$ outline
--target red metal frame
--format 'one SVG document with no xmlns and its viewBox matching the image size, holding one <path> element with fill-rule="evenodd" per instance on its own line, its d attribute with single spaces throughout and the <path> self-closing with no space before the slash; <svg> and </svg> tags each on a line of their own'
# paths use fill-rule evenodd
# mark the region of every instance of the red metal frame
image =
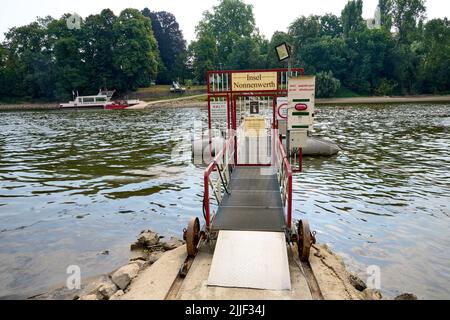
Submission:
<svg viewBox="0 0 450 320">
<path fill-rule="evenodd" d="M 207 168 L 204 172 L 204 201 L 205 213 L 206 227 L 208 231 L 210 228 L 211 220 L 211 216 L 209 198 L 209 178 L 212 172 L 216 170 L 219 163 L 222 163 L 221 158 L 225 162 L 231 159 L 224 159 L 227 149 L 234 150 L 235 138 L 234 133 L 228 140 L 225 144 L 223 149 L 217 154 L 211 164 Z M 234 158 L 234 151 L 233 156 Z"/>
<path fill-rule="evenodd" d="M 270 92 L 276 94 L 280 94 L 287 93 L 288 89 L 280 89 L 281 76 L 281 72 L 289 72 L 289 69 L 285 68 L 277 68 L 279 69 L 254 70 L 256 69 L 246 70 L 222 70 L 208 71 L 206 77 L 208 93 L 209 95 L 214 94 L 237 94 L 237 95 L 245 93 L 252 93 L 263 92 L 267 93 Z M 235 73 L 257 73 L 259 72 L 277 72 L 277 90 L 269 90 L 247 91 L 232 91 L 232 83 L 233 77 L 231 76 Z M 224 91 L 211 91 L 210 78 L 211 74 L 222 74 L 230 76 L 230 90 Z M 304 74 L 304 68 L 292 68 L 290 72 L 298 72 L 302 77 Z"/>
<path fill-rule="evenodd" d="M 237 105 L 237 98 L 242 97 L 253 97 L 251 96 L 260 97 L 270 97 L 273 99 L 272 108 L 272 112 L 273 116 L 272 121 L 272 129 L 275 129 L 276 123 L 275 124 L 276 114 L 276 106 L 277 96 L 278 95 L 269 93 L 253 94 L 246 92 L 248 93 L 237 94 L 232 96 L 232 101 L 234 106 L 233 110 L 234 120 L 235 120 L 234 125 L 232 129 L 236 131 L 237 129 L 237 120 L 236 116 L 237 110 L 236 111 Z M 237 137 L 236 135 L 235 152 L 236 156 L 235 161 L 236 166 L 241 167 L 249 167 L 254 166 L 267 167 L 272 165 L 270 164 L 239 164 L 237 156 Z"/>
<path fill-rule="evenodd" d="M 216 156 L 213 161 L 204 172 L 204 201 L 206 226 L 206 230 L 210 230 L 211 222 L 211 215 L 209 199 L 209 176 L 216 170 L 219 163 L 223 163 L 230 159 L 224 159 L 227 149 L 234 149 L 236 136 L 233 134 L 225 144 L 223 149 Z M 274 130 L 273 135 L 275 137 L 275 152 L 278 152 L 281 156 L 284 169 L 288 178 L 287 205 L 287 216 L 286 221 L 288 230 L 290 230 L 292 226 L 293 190 L 293 172 L 285 152 L 282 140 L 278 134 L 278 130 Z M 279 159 L 275 155 L 274 160 Z M 233 152 L 233 158 L 235 153 Z"/>
<path fill-rule="evenodd" d="M 214 159 L 204 172 L 204 200 L 206 224 L 207 231 L 210 229 L 211 221 L 211 216 L 209 200 L 209 178 L 212 172 L 216 170 L 220 159 L 226 155 L 227 148 L 233 148 L 233 165 L 238 165 L 237 152 L 237 139 L 236 132 L 237 128 L 236 109 L 236 101 L 237 97 L 255 96 L 266 96 L 273 97 L 273 118 L 272 123 L 274 146 L 273 150 L 280 153 L 283 162 L 283 166 L 288 178 L 287 205 L 287 228 L 290 230 L 292 226 L 292 190 L 293 180 L 292 182 L 293 171 L 287 156 L 281 139 L 278 135 L 276 116 L 277 108 L 277 98 L 286 96 L 288 92 L 288 87 L 284 89 L 280 88 L 281 78 L 281 72 L 289 72 L 289 69 L 279 69 L 257 70 L 225 70 L 207 71 L 206 80 L 208 91 L 208 125 L 210 130 L 212 128 L 211 119 L 211 98 L 226 98 L 228 111 L 228 129 L 232 129 L 230 138 L 225 144 L 223 149 Z M 259 72 L 277 72 L 277 90 L 239 91 L 232 91 L 233 73 L 256 73 Z M 229 80 L 229 90 L 223 91 L 211 91 L 210 76 L 213 74 L 226 75 Z M 302 77 L 304 74 L 304 68 L 293 68 L 291 72 L 298 72 Z M 300 153 L 300 169 L 301 171 L 302 150 Z M 271 166 L 271 164 L 266 165 L 256 165 L 262 167 Z M 241 166 L 256 166 L 242 164 Z"/>
<path fill-rule="evenodd" d="M 292 190 L 293 184 L 293 173 L 292 169 L 285 152 L 283 143 L 281 137 L 279 137 L 278 130 L 274 130 L 274 139 L 276 136 L 276 141 L 275 152 L 279 152 L 281 156 L 283 163 L 284 168 L 288 177 L 288 182 L 287 203 L 287 228 L 291 230 L 292 224 L 292 206 L 293 202 L 292 198 L 293 194 Z M 274 160 L 278 159 L 275 155 Z"/>
</svg>

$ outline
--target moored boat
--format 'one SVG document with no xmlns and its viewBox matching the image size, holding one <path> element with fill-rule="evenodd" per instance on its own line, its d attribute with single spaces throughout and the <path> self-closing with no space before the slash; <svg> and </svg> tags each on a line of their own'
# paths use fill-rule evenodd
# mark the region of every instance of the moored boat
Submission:
<svg viewBox="0 0 450 320">
<path fill-rule="evenodd" d="M 60 109 L 94 109 L 115 110 L 126 109 L 130 107 L 134 106 L 140 103 L 140 100 L 122 100 L 112 101 L 112 97 L 116 91 L 100 90 L 97 95 L 87 96 L 79 96 L 74 94 L 74 100 L 67 103 L 60 104 Z"/>
</svg>

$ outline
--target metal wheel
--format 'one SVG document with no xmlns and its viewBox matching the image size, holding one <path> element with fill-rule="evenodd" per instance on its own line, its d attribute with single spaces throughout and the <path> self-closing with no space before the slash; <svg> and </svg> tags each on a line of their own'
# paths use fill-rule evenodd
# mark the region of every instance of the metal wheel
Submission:
<svg viewBox="0 0 450 320">
<path fill-rule="evenodd" d="M 312 234 L 311 234 L 308 221 L 305 219 L 299 221 L 298 230 L 298 247 L 299 257 L 302 262 L 307 262 L 309 261 L 309 257 L 311 245 L 313 241 L 312 238 Z"/>
<path fill-rule="evenodd" d="M 187 229 L 185 229 L 184 234 L 185 242 L 186 240 L 187 252 L 189 257 L 195 257 L 198 252 L 198 248 L 197 248 L 200 238 L 200 223 L 198 218 L 192 218 L 189 223 Z"/>
</svg>

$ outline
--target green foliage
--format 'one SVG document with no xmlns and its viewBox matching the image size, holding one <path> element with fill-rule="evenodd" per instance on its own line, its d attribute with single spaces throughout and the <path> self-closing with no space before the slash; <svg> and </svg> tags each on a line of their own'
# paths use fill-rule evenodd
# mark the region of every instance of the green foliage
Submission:
<svg viewBox="0 0 450 320">
<path fill-rule="evenodd" d="M 122 90 L 134 90 L 140 87 L 147 86 L 151 84 L 152 79 L 155 79 L 158 71 L 159 61 L 159 54 L 157 44 L 152 32 L 150 19 L 145 17 L 137 9 L 125 9 L 120 15 L 113 27 L 114 32 L 118 35 L 116 41 L 113 56 L 113 64 L 115 68 L 119 72 L 118 77 L 121 81 L 120 82 Z"/>
<path fill-rule="evenodd" d="M 343 9 L 340 17 L 330 14 L 319 16 L 300 16 L 292 22 L 286 32 L 275 32 L 270 41 L 261 36 L 255 22 L 253 7 L 240 0 L 221 0 L 212 10 L 205 13 L 196 28 L 197 39 L 187 46 L 175 17 L 169 12 L 154 12 L 147 8 L 143 10 L 126 9 L 118 16 L 107 9 L 82 21 L 80 30 L 70 30 L 66 25 L 67 14 L 58 20 L 47 16 L 25 26 L 10 29 L 5 35 L 5 40 L 0 46 L 0 99 L 24 99 L 67 100 L 74 89 L 87 94 L 96 92 L 100 87 L 114 88 L 124 93 L 154 83 L 169 83 L 175 79 L 189 83 L 205 83 L 206 71 L 217 69 L 257 69 L 286 67 L 287 62 L 279 62 L 274 47 L 286 41 L 293 48 L 293 64 L 297 67 L 304 67 L 307 74 L 317 74 L 319 96 L 388 95 L 397 94 L 444 93 L 450 90 L 450 24 L 447 18 L 425 22 L 426 13 L 425 0 L 379 0 L 382 28 L 370 31 L 362 17 L 363 0 L 350 0 Z"/>
<path fill-rule="evenodd" d="M 395 89 L 397 85 L 394 81 L 391 81 L 387 79 L 381 79 L 379 84 L 378 87 L 374 90 L 374 94 L 378 96 L 391 96 L 394 92 Z"/>
<path fill-rule="evenodd" d="M 86 64 L 86 71 L 89 79 L 88 83 L 87 92 L 94 92 L 101 87 L 110 88 L 120 88 L 121 86 L 117 77 L 117 71 L 114 66 L 113 62 L 114 54 L 114 49 L 117 37 L 114 31 L 114 25 L 117 24 L 117 18 L 111 10 L 105 9 L 100 14 L 87 17 L 83 25 L 83 29 L 82 46 L 85 51 L 84 57 Z"/>
<path fill-rule="evenodd" d="M 419 72 L 420 84 L 423 90 L 427 93 L 435 93 L 448 91 L 450 87 L 450 21 L 447 19 L 435 19 L 428 22 L 424 28 L 423 54 Z"/>
<path fill-rule="evenodd" d="M 0 92 L 2 96 L 30 99 L 65 100 L 71 97 L 73 90 L 88 94 L 96 92 L 100 87 L 108 87 L 118 89 L 122 92 L 149 85 L 156 77 L 160 61 L 158 46 L 153 34 L 150 20 L 134 9 L 126 9 L 117 17 L 109 10 L 103 10 L 99 15 L 91 15 L 81 22 L 81 29 L 68 29 L 67 24 L 68 13 L 59 19 L 54 19 L 50 17 L 40 18 L 28 25 L 11 29 L 6 33 L 0 56 Z"/>
<path fill-rule="evenodd" d="M 253 7 L 240 0 L 222 0 L 219 5 L 214 7 L 211 13 L 208 11 L 204 13 L 203 18 L 196 28 L 197 36 L 197 41 L 193 42 L 189 48 L 190 58 L 193 62 L 194 73 L 197 80 L 202 83 L 205 81 L 205 71 L 215 69 L 247 69 L 253 66 L 263 68 L 267 57 L 268 47 L 268 42 L 260 36 L 258 31 L 255 26 L 255 21 L 253 13 Z"/>
<path fill-rule="evenodd" d="M 237 70 L 248 69 L 260 69 L 265 67 L 265 58 L 261 54 L 261 47 L 255 38 L 250 37 L 246 37 L 240 39 L 233 45 L 232 50 L 228 58 L 227 67 L 231 69 Z"/>
<path fill-rule="evenodd" d="M 393 21 L 392 20 L 392 0 L 379 0 L 379 5 L 381 16 L 381 25 L 385 30 L 389 31 L 391 30 Z"/>
<path fill-rule="evenodd" d="M 267 47 L 266 66 L 268 68 L 282 68 L 286 66 L 286 62 L 280 62 L 277 54 L 275 48 L 279 45 L 285 42 L 287 43 L 291 43 L 292 41 L 290 36 L 287 33 L 276 31 L 272 37 L 271 41 L 267 44 L 268 48 Z"/>
<path fill-rule="evenodd" d="M 151 19 L 153 32 L 158 43 L 162 64 L 157 79 L 158 83 L 165 84 L 171 84 L 173 80 L 184 79 L 186 75 L 186 63 L 187 57 L 186 46 L 186 42 L 181 31 L 178 23 L 174 15 L 165 11 L 157 12 L 153 12 L 146 8 L 142 11 L 143 15 Z"/>
<path fill-rule="evenodd" d="M 293 45 L 297 48 L 301 47 L 318 38 L 320 34 L 321 30 L 320 18 L 317 16 L 311 16 L 307 17 L 301 16 L 292 23 L 289 28 L 289 34 L 292 39 Z"/>
<path fill-rule="evenodd" d="M 320 22 L 321 28 L 320 32 L 321 36 L 340 37 L 343 35 L 343 31 L 344 31 L 341 20 L 340 18 L 334 15 L 330 14 L 323 15 L 325 16 L 320 17 Z"/>
<path fill-rule="evenodd" d="M 341 85 L 340 89 L 339 89 L 335 95 L 336 98 L 347 98 L 360 97 L 361 95 L 355 92 L 350 90 L 351 89 L 346 88 Z"/>
<path fill-rule="evenodd" d="M 350 0 L 347 4 L 343 10 L 341 15 L 341 19 L 343 27 L 343 32 L 345 37 L 351 37 L 355 33 L 360 32 L 364 27 L 364 21 L 362 17 L 363 7 L 363 0 Z"/>
<path fill-rule="evenodd" d="M 329 72 L 320 72 L 316 74 L 316 96 L 319 98 L 327 98 L 334 97 L 338 91 L 340 89 L 341 85 L 340 81 L 338 79 L 334 78 L 333 74 L 330 70 Z"/>
<path fill-rule="evenodd" d="M 300 65 L 304 65 L 307 73 L 312 74 L 323 71 L 331 71 L 340 78 L 345 77 L 348 73 L 347 54 L 348 54 L 345 40 L 342 38 L 332 38 L 328 36 L 324 36 L 301 47 L 295 49 Z"/>
<path fill-rule="evenodd" d="M 403 43 L 410 44 L 414 41 L 417 34 L 418 28 L 423 22 L 425 18 L 426 13 L 425 0 L 392 0 L 392 9 L 393 25 L 397 28 L 398 32 L 398 38 L 399 42 Z"/>
<path fill-rule="evenodd" d="M 209 36 L 213 37 L 217 44 L 219 63 L 226 65 L 228 61 L 228 56 L 232 53 L 233 45 L 241 38 L 254 36 L 255 28 L 255 21 L 253 13 L 253 7 L 240 0 L 222 0 L 219 5 L 214 7 L 212 12 L 208 11 L 204 13 L 203 19 L 196 28 L 196 30 L 199 40 L 204 36 Z"/>
<path fill-rule="evenodd" d="M 218 49 L 214 36 L 204 33 L 197 41 L 192 43 L 189 49 L 193 58 L 193 65 L 194 75 L 197 80 L 202 83 L 206 81 L 206 74 L 208 70 L 214 70 L 218 64 Z"/>
</svg>

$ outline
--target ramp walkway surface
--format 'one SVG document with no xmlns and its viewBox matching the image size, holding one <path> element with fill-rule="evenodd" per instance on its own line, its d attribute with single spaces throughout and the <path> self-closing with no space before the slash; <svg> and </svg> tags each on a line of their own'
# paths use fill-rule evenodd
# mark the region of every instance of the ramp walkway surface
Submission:
<svg viewBox="0 0 450 320">
<path fill-rule="evenodd" d="M 255 231 L 284 232 L 286 228 L 284 213 L 278 180 L 275 170 L 271 167 L 236 167 L 231 176 L 229 188 L 230 194 L 225 195 L 212 224 L 213 231 L 225 230 L 246 231 Z"/>
</svg>

